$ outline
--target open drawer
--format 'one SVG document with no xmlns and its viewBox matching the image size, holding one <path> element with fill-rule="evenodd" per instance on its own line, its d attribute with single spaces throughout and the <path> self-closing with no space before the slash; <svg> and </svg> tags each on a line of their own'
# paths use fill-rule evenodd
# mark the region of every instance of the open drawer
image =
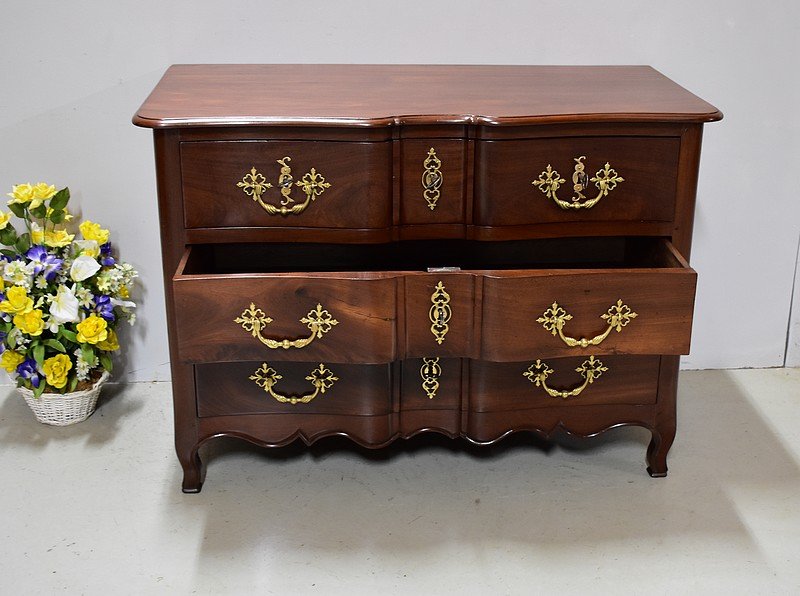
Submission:
<svg viewBox="0 0 800 596">
<path fill-rule="evenodd" d="M 447 241 L 409 242 L 364 246 L 308 244 L 208 245 L 189 247 L 173 280 L 178 350 L 181 360 L 188 363 L 219 362 L 262 359 L 375 364 L 406 358 L 447 357 L 513 362 L 536 358 L 590 354 L 686 354 L 689 348 L 696 275 L 668 240 L 656 238 L 604 238 L 495 242 Z"/>
</svg>

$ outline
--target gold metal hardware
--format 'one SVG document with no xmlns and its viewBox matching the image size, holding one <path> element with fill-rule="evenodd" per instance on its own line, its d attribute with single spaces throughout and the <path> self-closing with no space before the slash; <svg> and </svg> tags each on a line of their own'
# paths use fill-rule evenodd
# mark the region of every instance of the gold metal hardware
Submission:
<svg viewBox="0 0 800 596">
<path fill-rule="evenodd" d="M 422 387 L 429 399 L 433 399 L 439 387 L 439 379 L 442 372 L 439 363 L 439 357 L 433 358 L 423 358 L 423 363 L 420 369 L 420 375 L 422 379 Z"/>
<path fill-rule="evenodd" d="M 339 379 L 322 363 L 307 376 L 306 375 L 305 380 L 310 381 L 314 389 L 313 393 L 299 396 L 283 395 L 274 391 L 273 388 L 277 382 L 284 377 L 279 374 L 265 362 L 249 378 L 280 403 L 288 403 L 294 405 L 298 403 L 309 403 L 320 394 L 324 394 Z"/>
<path fill-rule="evenodd" d="M 440 345 L 444 342 L 445 336 L 449 330 L 449 322 L 452 315 L 452 311 L 450 305 L 450 297 L 441 281 L 439 281 L 431 297 L 432 306 L 429 311 L 429 318 L 432 323 L 430 329 L 435 338 L 435 341 Z"/>
<path fill-rule="evenodd" d="M 566 322 L 572 319 L 572 315 L 568 314 L 556 301 L 536 321 L 554 336 L 558 335 L 567 346 L 585 348 L 591 345 L 598 345 L 607 338 L 611 331 L 615 329 L 618 333 L 639 315 L 619 299 L 617 303 L 609 308 L 607 312 L 599 317 L 607 322 L 608 328 L 602 333 L 590 339 L 583 338 L 579 339 L 572 338 L 564 335 L 563 328 Z"/>
<path fill-rule="evenodd" d="M 299 321 L 306 325 L 311 332 L 310 336 L 293 340 L 286 339 L 278 340 L 262 337 L 261 332 L 273 319 L 265 314 L 260 308 L 256 308 L 255 304 L 251 303 L 234 322 L 240 324 L 243 329 L 248 332 L 255 338 L 259 339 L 263 344 L 272 349 L 281 348 L 285 349 L 294 348 L 302 348 L 308 345 L 316 338 L 320 338 L 339 323 L 331 314 L 318 303 L 315 309 L 310 312 Z"/>
<path fill-rule="evenodd" d="M 566 182 L 557 171 L 552 169 L 549 163 L 546 168 L 532 184 L 537 187 L 549 198 L 553 200 L 561 209 L 589 209 L 616 188 L 617 184 L 624 181 L 608 163 L 591 178 L 586 174 L 584 165 L 585 155 L 573 159 L 576 163 L 572 178 L 575 195 L 568 201 L 557 198 L 557 190 Z M 599 191 L 596 197 L 588 200 L 583 193 L 589 187 L 589 182 L 593 182 Z"/>
<path fill-rule="evenodd" d="M 423 195 L 430 210 L 434 210 L 440 197 L 440 191 L 443 181 L 443 175 L 441 171 L 441 162 L 436 154 L 435 149 L 431 147 L 423 164 L 425 170 L 422 175 Z"/>
<path fill-rule="evenodd" d="M 537 359 L 535 363 L 530 365 L 528 369 L 523 374 L 529 381 L 533 383 L 538 387 L 542 387 L 550 397 L 566 399 L 577 396 L 588 386 L 601 376 L 603 372 L 607 372 L 608 370 L 599 359 L 595 359 L 593 355 L 588 360 L 584 361 L 580 366 L 575 369 L 585 381 L 580 386 L 571 390 L 559 390 L 548 387 L 546 382 L 548 377 L 554 372 L 547 364 Z"/>
<path fill-rule="evenodd" d="M 313 168 L 298 180 L 294 179 L 290 165 L 291 157 L 285 157 L 276 161 L 281 167 L 277 183 L 282 199 L 279 206 L 264 202 L 262 198 L 266 190 L 273 187 L 254 166 L 236 185 L 255 201 L 270 215 L 298 215 L 304 211 L 310 203 L 332 185 Z M 304 202 L 298 204 L 291 196 L 292 191 L 295 186 L 300 187 L 306 197 Z"/>
</svg>

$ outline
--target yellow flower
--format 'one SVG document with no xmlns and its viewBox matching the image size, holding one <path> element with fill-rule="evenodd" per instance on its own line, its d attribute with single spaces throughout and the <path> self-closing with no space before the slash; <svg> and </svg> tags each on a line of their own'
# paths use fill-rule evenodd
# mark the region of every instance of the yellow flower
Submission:
<svg viewBox="0 0 800 596">
<path fill-rule="evenodd" d="M 96 241 L 99 245 L 105 244 L 108 240 L 109 236 L 109 230 L 101 228 L 99 224 L 87 220 L 82 222 L 79 227 L 84 239 Z"/>
<path fill-rule="evenodd" d="M 14 372 L 19 365 L 25 360 L 25 356 L 13 350 L 7 349 L 0 358 L 0 364 L 6 371 L 10 373 Z"/>
<path fill-rule="evenodd" d="M 113 329 L 109 329 L 107 339 L 98 342 L 97 346 L 100 350 L 107 351 L 114 351 L 119 350 L 120 346 L 117 335 Z"/>
<path fill-rule="evenodd" d="M 12 216 L 12 212 L 4 213 L 0 212 L 0 230 L 5 229 L 7 226 Z"/>
<path fill-rule="evenodd" d="M 64 214 L 64 221 L 71 221 L 74 217 L 66 208 L 63 210 Z M 54 209 L 48 207 L 46 214 L 46 218 L 50 218 L 54 211 Z"/>
<path fill-rule="evenodd" d="M 12 186 L 12 193 L 7 194 L 13 199 L 7 204 L 19 203 L 23 204 L 28 203 L 34 199 L 34 187 L 28 183 L 29 184 L 23 184 Z"/>
<path fill-rule="evenodd" d="M 91 315 L 75 327 L 78 329 L 77 339 L 79 343 L 84 343 L 97 344 L 107 339 L 108 335 L 107 324 L 106 320 L 95 315 Z"/>
<path fill-rule="evenodd" d="M 44 361 L 42 369 L 46 377 L 46 382 L 51 386 L 59 389 L 65 387 L 67 380 L 69 371 L 72 367 L 71 359 L 66 354 L 59 354 Z"/>
<path fill-rule="evenodd" d="M 65 229 L 52 231 L 48 229 L 44 234 L 44 244 L 51 247 L 61 247 L 68 246 L 74 238 L 74 234 L 68 234 Z M 34 236 L 32 232 L 32 241 Z"/>
<path fill-rule="evenodd" d="M 46 200 L 52 198 L 56 193 L 56 189 L 54 185 L 49 185 L 43 182 L 40 182 L 33 187 L 33 199 Z"/>
<path fill-rule="evenodd" d="M 37 222 L 33 221 L 31 224 L 31 240 L 32 244 L 37 245 L 44 245 L 44 231 L 41 227 Z"/>
<path fill-rule="evenodd" d="M 16 315 L 31 312 L 33 308 L 33 300 L 29 297 L 25 288 L 21 286 L 14 286 L 7 291 L 6 295 L 6 299 L 0 302 L 0 311 Z"/>
<path fill-rule="evenodd" d="M 13 319 L 14 325 L 22 331 L 22 332 L 31 336 L 40 336 L 45 327 L 42 310 L 36 309 L 25 313 L 15 315 Z"/>
</svg>

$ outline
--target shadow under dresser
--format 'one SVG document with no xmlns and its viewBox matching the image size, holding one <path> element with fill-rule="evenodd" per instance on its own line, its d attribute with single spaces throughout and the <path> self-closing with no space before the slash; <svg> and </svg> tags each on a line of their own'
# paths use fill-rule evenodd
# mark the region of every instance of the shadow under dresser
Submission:
<svg viewBox="0 0 800 596">
<path fill-rule="evenodd" d="M 587 437 L 621 425 L 640 425 L 652 431 L 646 468 L 653 477 L 667 475 L 667 453 L 673 441 L 679 356 L 689 353 L 696 275 L 688 264 L 703 123 L 721 119 L 722 113 L 649 67 L 286 65 L 181 65 L 171 67 L 134 117 L 134 124 L 153 129 L 174 401 L 176 451 L 184 472 L 183 491 L 198 492 L 205 477 L 198 447 L 216 436 L 235 436 L 267 447 L 343 434 L 364 447 L 378 448 L 427 430 L 488 445 L 517 430 L 549 435 L 557 429 Z"/>
</svg>

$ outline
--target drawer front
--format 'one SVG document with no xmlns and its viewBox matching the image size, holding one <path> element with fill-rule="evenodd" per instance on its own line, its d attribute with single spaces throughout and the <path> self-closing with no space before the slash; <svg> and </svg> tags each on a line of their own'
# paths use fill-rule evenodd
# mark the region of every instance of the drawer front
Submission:
<svg viewBox="0 0 800 596">
<path fill-rule="evenodd" d="M 391 226 L 391 142 L 277 141 L 243 141 L 181 142 L 181 169 L 185 222 L 187 228 L 263 227 L 354 228 L 385 228 Z"/>
<path fill-rule="evenodd" d="M 202 417 L 266 413 L 372 416 L 388 414 L 392 411 L 391 388 L 391 365 L 364 365 L 330 364 L 315 362 L 273 362 L 259 361 L 199 365 L 195 367 L 198 415 Z"/>
<path fill-rule="evenodd" d="M 401 143 L 401 220 L 403 224 L 411 225 L 424 224 L 463 224 L 465 220 L 465 173 L 467 142 L 462 140 L 426 139 L 404 139 Z"/>
<path fill-rule="evenodd" d="M 507 275 L 487 276 L 483 279 L 482 359 L 496 361 L 521 361 L 536 357 L 551 357 L 590 354 L 685 354 L 689 352 L 696 281 L 696 273 L 690 269 L 650 270 L 530 271 Z"/>
<path fill-rule="evenodd" d="M 176 276 L 173 281 L 178 352 L 181 360 L 186 363 L 225 362 L 260 359 L 328 362 L 383 363 L 396 359 L 396 283 L 394 278 L 346 279 L 314 275 L 264 275 Z"/>
<path fill-rule="evenodd" d="M 401 411 L 451 410 L 456 411 L 461 411 L 462 375 L 462 359 L 433 357 L 431 358 L 415 358 L 401 361 L 402 373 Z"/>
<path fill-rule="evenodd" d="M 474 360 L 470 365 L 470 381 L 469 410 L 476 412 L 511 411 L 551 407 L 573 407 L 583 405 L 615 405 L 619 404 L 640 405 L 656 403 L 660 356 L 582 356 L 569 358 L 535 359 L 511 363 L 496 363 Z"/>
<path fill-rule="evenodd" d="M 676 196 L 677 172 L 680 140 L 674 137 L 567 137 L 526 140 L 477 141 L 475 193 L 475 224 L 482 226 L 505 226 L 565 222 L 597 222 L 620 221 L 643 222 L 668 222 L 673 220 Z"/>
</svg>

